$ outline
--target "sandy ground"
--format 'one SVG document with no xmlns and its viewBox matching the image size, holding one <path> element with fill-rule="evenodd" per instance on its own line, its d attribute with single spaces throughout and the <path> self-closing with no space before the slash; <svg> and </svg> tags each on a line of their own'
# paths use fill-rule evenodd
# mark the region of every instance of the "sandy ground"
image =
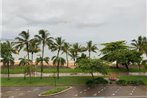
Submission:
<svg viewBox="0 0 147 98">
<path fill-rule="evenodd" d="M 73 61 L 69 61 L 69 66 L 70 68 L 74 68 L 75 66 L 74 67 L 74 62 Z M 49 64 L 46 64 L 44 61 L 44 66 L 53 66 L 53 62 L 51 61 L 50 60 Z M 16 60 L 18 61 L 15 61 L 15 65 L 18 65 L 20 61 Z M 0 62 L 0 66 L 2 66 L 2 62 Z M 67 66 L 67 64 L 64 64 L 64 66 Z M 32 63 L 35 64 L 35 62 Z"/>
</svg>

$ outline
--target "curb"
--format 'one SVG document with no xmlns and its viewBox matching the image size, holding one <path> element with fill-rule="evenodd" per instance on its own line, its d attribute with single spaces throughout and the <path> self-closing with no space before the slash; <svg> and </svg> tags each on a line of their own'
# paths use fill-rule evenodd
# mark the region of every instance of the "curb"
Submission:
<svg viewBox="0 0 147 98">
<path fill-rule="evenodd" d="M 59 94 L 67 91 L 71 89 L 72 87 L 70 85 L 70 87 L 60 92 L 52 94 L 46 95 L 37 94 L 39 95 L 37 96 L 43 96 L 41 97 L 45 96 L 43 97 L 47 96 L 51 96 Z M 43 93 L 44 93 L 44 92 L 43 91 Z"/>
</svg>

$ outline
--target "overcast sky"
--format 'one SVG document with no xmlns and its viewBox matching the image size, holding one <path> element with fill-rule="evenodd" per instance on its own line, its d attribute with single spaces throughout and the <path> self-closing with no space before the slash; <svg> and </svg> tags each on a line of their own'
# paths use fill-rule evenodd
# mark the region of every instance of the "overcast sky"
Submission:
<svg viewBox="0 0 147 98">
<path fill-rule="evenodd" d="M 2 16 L 3 24 L 2 35 L 2 39 L 12 39 L 16 37 L 22 30 L 30 30 L 31 35 L 37 34 L 39 29 L 44 29 L 49 31 L 51 35 L 55 37 L 57 36 L 61 36 L 65 39 L 70 42 L 84 42 L 89 40 L 93 40 L 93 41 L 98 43 L 119 40 L 125 40 L 129 41 L 135 38 L 140 35 L 141 35 L 145 36 L 146 32 L 146 0 L 3 0 L 2 5 L 3 3 Z"/>
</svg>

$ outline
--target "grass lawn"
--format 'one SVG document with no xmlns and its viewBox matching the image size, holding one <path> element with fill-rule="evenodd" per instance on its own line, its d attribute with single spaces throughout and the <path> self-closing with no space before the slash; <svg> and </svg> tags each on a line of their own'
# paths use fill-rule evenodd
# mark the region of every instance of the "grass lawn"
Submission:
<svg viewBox="0 0 147 98">
<path fill-rule="evenodd" d="M 142 80 L 146 85 L 147 83 L 147 76 L 119 76 L 119 79 L 128 81 L 135 80 Z"/>
<path fill-rule="evenodd" d="M 80 73 L 84 72 L 80 69 L 76 68 L 77 69 L 65 68 L 60 68 L 60 73 Z M 24 71 L 23 66 L 18 66 L 10 68 L 10 74 L 17 74 L 25 72 Z M 108 68 L 107 71 L 110 72 L 128 72 L 126 69 L 120 68 L 119 69 L 113 68 Z M 56 68 L 50 67 L 48 68 L 44 68 L 44 73 L 51 73 L 56 72 Z M 140 70 L 137 68 L 130 68 L 130 71 L 129 72 L 143 72 L 146 70 L 142 69 Z M 7 74 L 7 68 L 1 68 L 1 73 L 3 74 Z M 40 72 L 40 68 L 37 68 L 37 72 Z"/>
<path fill-rule="evenodd" d="M 31 81 L 30 82 L 30 78 L 28 78 L 25 80 L 22 78 L 18 77 L 16 78 L 10 78 L 10 80 L 7 80 L 7 78 L 1 78 L 1 86 L 40 86 L 51 85 L 55 85 L 55 79 L 52 77 L 45 77 L 42 79 L 39 78 L 41 77 L 32 77 Z M 84 83 L 88 80 L 93 78 L 91 77 L 84 76 L 81 76 L 77 77 L 60 77 L 60 79 L 57 79 L 57 85 L 81 85 L 86 84 Z"/>
<path fill-rule="evenodd" d="M 52 77 L 45 77 L 42 79 L 41 79 L 38 77 L 32 77 L 30 82 L 30 78 L 28 78 L 25 80 L 22 78 L 18 77 L 16 78 L 10 78 L 10 80 L 7 80 L 7 78 L 1 78 L 1 86 L 41 86 L 50 85 L 54 86 L 55 84 L 55 79 Z M 89 76 L 78 76 L 80 77 L 76 76 L 76 77 L 71 76 L 69 77 L 59 77 L 61 78 L 56 80 L 58 86 L 59 85 L 63 85 L 67 86 L 74 85 L 85 85 L 85 83 L 88 79 L 89 80 L 93 78 Z M 142 80 L 146 85 L 147 83 L 147 76 L 119 76 L 119 79 L 128 80 L 126 81 L 133 80 Z"/>
<path fill-rule="evenodd" d="M 47 96 L 61 92 L 69 88 L 68 86 L 59 86 L 54 88 L 41 93 L 41 95 L 46 96 Z"/>
</svg>

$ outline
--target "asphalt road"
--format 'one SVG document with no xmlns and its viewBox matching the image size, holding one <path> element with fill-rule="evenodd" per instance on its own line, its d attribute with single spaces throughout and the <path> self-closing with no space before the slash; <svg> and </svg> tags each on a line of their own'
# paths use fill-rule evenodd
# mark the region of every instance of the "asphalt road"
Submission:
<svg viewBox="0 0 147 98">
<path fill-rule="evenodd" d="M 56 95 L 48 97 L 40 97 L 37 95 L 41 92 L 53 88 L 49 86 L 37 87 L 1 87 L 1 94 L 2 98 L 147 98 L 147 86 L 128 86 L 106 85 L 100 85 L 98 86 L 93 87 L 79 86 L 73 86 L 72 89 L 69 90 L 63 93 Z"/>
</svg>

